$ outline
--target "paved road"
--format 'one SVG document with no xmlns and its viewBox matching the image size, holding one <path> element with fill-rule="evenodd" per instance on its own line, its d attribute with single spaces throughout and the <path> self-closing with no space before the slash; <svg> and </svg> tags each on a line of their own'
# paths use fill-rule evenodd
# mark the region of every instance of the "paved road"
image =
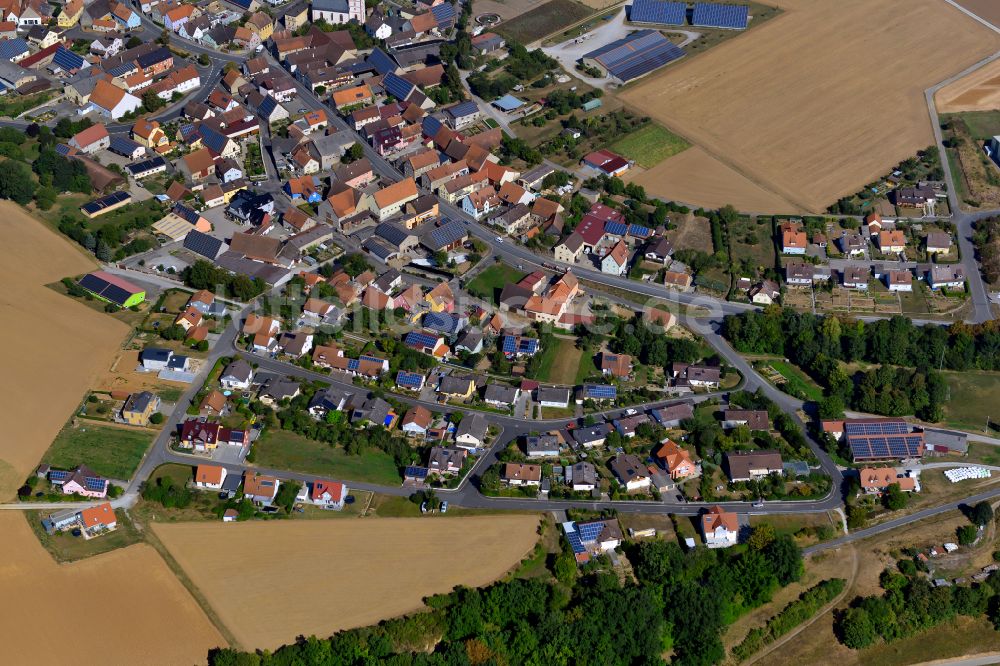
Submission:
<svg viewBox="0 0 1000 666">
<path fill-rule="evenodd" d="M 806 555 L 827 550 L 883 533 L 934 516 L 968 505 L 974 505 L 981 501 L 993 499 L 1000 496 L 1000 487 L 942 505 L 922 510 L 906 516 L 892 520 L 867 528 L 855 531 L 850 534 L 823 543 L 808 547 L 802 550 Z"/>
</svg>

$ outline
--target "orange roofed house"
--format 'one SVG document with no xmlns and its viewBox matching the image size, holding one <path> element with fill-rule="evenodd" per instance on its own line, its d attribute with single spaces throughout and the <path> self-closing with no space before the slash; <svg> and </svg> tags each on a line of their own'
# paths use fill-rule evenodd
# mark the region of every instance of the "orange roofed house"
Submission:
<svg viewBox="0 0 1000 666">
<path fill-rule="evenodd" d="M 863 468 L 859 470 L 859 477 L 861 488 L 866 494 L 879 494 L 886 491 L 891 484 L 899 484 L 900 491 L 909 492 L 919 491 L 916 477 L 908 476 L 900 476 L 894 468 Z"/>
<path fill-rule="evenodd" d="M 99 505 L 81 510 L 80 515 L 80 520 L 85 538 L 91 538 L 116 529 L 117 525 L 117 521 L 115 513 L 110 503 L 104 503 Z"/>
<path fill-rule="evenodd" d="M 669 474 L 671 479 L 675 480 L 689 477 L 697 473 L 697 468 L 691 459 L 690 454 L 671 440 L 667 439 L 655 453 L 656 459 Z"/>
<path fill-rule="evenodd" d="M 217 465 L 201 464 L 197 466 L 195 474 L 195 483 L 198 488 L 203 488 L 216 490 L 221 489 L 228 473 L 225 467 Z"/>
<path fill-rule="evenodd" d="M 706 545 L 710 548 L 723 548 L 736 545 L 738 541 L 739 523 L 737 515 L 729 512 L 719 506 L 714 506 L 701 516 L 701 526 Z"/>
<path fill-rule="evenodd" d="M 271 505 L 276 497 L 280 486 L 280 481 L 275 477 L 254 472 L 246 471 L 244 477 L 244 496 L 256 504 L 267 506 Z"/>
<path fill-rule="evenodd" d="M 376 214 L 380 222 L 401 213 L 404 205 L 418 198 L 419 194 L 414 178 L 406 178 L 374 193 L 373 198 L 373 210 Z"/>
<path fill-rule="evenodd" d="M 782 240 L 782 251 L 784 254 L 797 255 L 801 255 L 805 254 L 808 244 L 807 233 L 797 226 L 789 223 L 786 223 L 781 226 Z"/>
</svg>

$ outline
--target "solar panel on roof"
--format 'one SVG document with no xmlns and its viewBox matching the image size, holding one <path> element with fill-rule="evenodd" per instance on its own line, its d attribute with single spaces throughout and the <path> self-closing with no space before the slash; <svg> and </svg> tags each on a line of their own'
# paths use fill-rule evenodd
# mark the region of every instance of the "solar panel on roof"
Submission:
<svg viewBox="0 0 1000 666">
<path fill-rule="evenodd" d="M 384 51 L 376 47 L 368 57 L 367 62 L 380 74 L 384 75 L 397 70 L 397 65 Z"/>
<path fill-rule="evenodd" d="M 52 62 L 61 68 L 69 71 L 82 69 L 89 65 L 82 57 L 66 48 L 62 45 L 54 54 Z"/>
<path fill-rule="evenodd" d="M 403 371 L 399 371 L 396 380 L 397 385 L 410 388 L 419 389 L 422 385 L 424 377 L 420 374 Z"/>
<path fill-rule="evenodd" d="M 453 5 L 449 2 L 445 2 L 430 8 L 433 14 L 440 25 L 453 23 L 455 18 L 455 10 Z"/>
<path fill-rule="evenodd" d="M 122 202 L 130 198 L 129 192 L 118 191 L 90 202 L 82 207 L 83 210 L 91 215 L 105 208 Z"/>
<path fill-rule="evenodd" d="M 634 237 L 640 237 L 642 238 L 650 236 L 652 234 L 652 230 L 647 227 L 640 225 L 635 224 L 631 224 L 628 228 L 628 234 Z"/>
<path fill-rule="evenodd" d="M 99 491 L 104 489 L 105 485 L 105 481 L 102 478 L 88 477 L 85 480 L 85 489 L 93 491 Z"/>
<path fill-rule="evenodd" d="M 134 63 L 128 62 L 130 63 L 124 63 L 108 70 L 107 71 L 108 74 L 114 77 L 118 77 L 127 75 L 135 69 Z"/>
<path fill-rule="evenodd" d="M 51 481 L 60 481 L 64 480 L 70 476 L 70 472 L 63 470 L 51 470 L 49 473 L 49 477 Z"/>
<path fill-rule="evenodd" d="M 684 56 L 684 51 L 656 30 L 642 30 L 583 55 L 585 59 L 592 59 L 600 63 L 614 76 L 624 82 L 646 74 L 663 65 Z"/>
<path fill-rule="evenodd" d="M 383 359 L 369 355 L 360 355 L 359 360 L 371 361 L 379 364 L 383 363 Z"/>
<path fill-rule="evenodd" d="M 636 23 L 651 23 L 665 25 L 685 25 L 687 10 L 687 3 L 658 0 L 635 0 L 630 7 L 629 20 Z"/>
<path fill-rule="evenodd" d="M 439 131 L 442 125 L 440 120 L 432 116 L 425 116 L 422 120 L 421 126 L 423 134 L 432 138 Z"/>
<path fill-rule="evenodd" d="M 347 365 L 348 370 L 356 371 L 359 367 L 359 359 L 349 359 Z"/>
<path fill-rule="evenodd" d="M 604 528 L 604 523 L 597 523 L 577 524 L 577 528 L 580 538 L 584 542 L 591 542 L 597 540 Z"/>
<path fill-rule="evenodd" d="M 431 335 L 415 331 L 408 333 L 405 339 L 405 344 L 409 346 L 424 348 L 433 348 L 437 342 L 437 338 Z"/>
<path fill-rule="evenodd" d="M 504 336 L 502 343 L 502 351 L 505 353 L 514 353 L 517 346 L 517 339 L 513 336 Z"/>
<path fill-rule="evenodd" d="M 617 393 L 616 387 L 608 385 L 587 385 L 585 388 L 585 393 L 588 397 L 593 398 L 605 399 L 614 398 Z"/>
<path fill-rule="evenodd" d="M 133 177 L 142 177 L 142 175 L 166 165 L 165 160 L 160 155 L 153 158 L 125 166 L 126 168 Z"/>
<path fill-rule="evenodd" d="M 60 143 L 55 146 L 55 152 L 60 155 L 66 156 L 70 153 L 71 149 L 68 145 L 63 143 Z"/>
<path fill-rule="evenodd" d="M 387 93 L 399 100 L 405 100 L 411 95 L 415 88 L 414 84 L 411 83 L 393 73 L 385 74 L 383 81 L 383 85 Z"/>
<path fill-rule="evenodd" d="M 605 232 L 612 235 L 621 236 L 625 235 L 628 227 L 625 223 L 617 222 L 606 222 L 605 227 Z"/>
<path fill-rule="evenodd" d="M 692 26 L 742 30 L 747 28 L 749 17 L 749 7 L 745 5 L 733 5 L 709 3 L 695 3 L 692 15 Z"/>
<path fill-rule="evenodd" d="M 110 139 L 109 148 L 111 151 L 126 157 L 130 157 L 138 150 L 143 147 L 135 141 L 122 136 L 112 136 Z"/>
<path fill-rule="evenodd" d="M 539 342 L 537 339 L 523 338 L 519 341 L 518 352 L 522 354 L 533 354 L 537 352 Z"/>
</svg>

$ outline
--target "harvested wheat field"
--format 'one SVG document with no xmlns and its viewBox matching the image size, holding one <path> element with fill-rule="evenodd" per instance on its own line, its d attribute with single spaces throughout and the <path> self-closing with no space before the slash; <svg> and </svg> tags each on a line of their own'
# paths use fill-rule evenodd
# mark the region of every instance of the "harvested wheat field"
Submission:
<svg viewBox="0 0 1000 666">
<path fill-rule="evenodd" d="M 958 4 L 962 6 L 980 17 L 990 22 L 995 26 L 1000 27 L 1000 4 L 995 0 L 958 0 Z"/>
<path fill-rule="evenodd" d="M 940 113 L 952 113 L 995 110 L 1000 108 L 1000 60 L 997 60 L 945 87 L 938 91 L 935 96 L 935 103 Z"/>
<path fill-rule="evenodd" d="M 0 408 L 0 420 L 6 427 L 5 436 L 0 443 L 0 499 L 9 498 L 38 461 L 85 393 L 98 372 L 108 367 L 127 330 L 125 325 L 43 286 L 67 276 L 93 270 L 96 265 L 55 233 L 11 202 L 0 200 L 0 215 L 6 220 L 0 227 L 0 244 L 5 250 L 5 259 L 0 264 L 0 280 L 6 287 L 0 294 L 0 305 L 6 322 L 19 322 L 18 326 L 0 326 L 0 369 L 4 378 Z"/>
<path fill-rule="evenodd" d="M 850 194 L 933 142 L 923 91 L 1000 48 L 1000 36 L 942 0 L 843 0 L 835 3 L 812 0 L 778 0 L 785 13 L 749 32 L 668 69 L 619 94 L 622 99 L 723 161 L 756 183 L 805 209 L 819 212 L 842 196 Z"/>
<path fill-rule="evenodd" d="M 454 518 L 389 518 L 348 521 L 330 521 L 156 524 L 155 532 L 243 648 L 273 648 L 304 635 L 326 636 L 342 629 L 370 624 L 422 608 L 423 596 L 450 591 L 456 585 L 478 586 L 494 581 L 525 556 L 536 544 L 538 517 L 526 515 L 497 515 Z"/>
<path fill-rule="evenodd" d="M 792 213 L 801 212 L 801 208 L 750 180 L 721 161 L 713 157 L 700 147 L 695 146 L 658 164 L 651 169 L 626 173 L 625 180 L 642 185 L 649 193 L 670 199 L 708 208 L 717 208 L 730 203 L 741 211 L 775 213 Z"/>
<path fill-rule="evenodd" d="M 7 510 L 0 515 L 0 593 L 7 602 L 0 606 L 0 624 L 3 628 L 3 662 L 9 664 L 182 664 L 205 663 L 208 650 L 225 643 L 191 596 L 150 546 L 140 544 L 67 565 L 56 564 L 36 539 L 22 514 Z"/>
</svg>

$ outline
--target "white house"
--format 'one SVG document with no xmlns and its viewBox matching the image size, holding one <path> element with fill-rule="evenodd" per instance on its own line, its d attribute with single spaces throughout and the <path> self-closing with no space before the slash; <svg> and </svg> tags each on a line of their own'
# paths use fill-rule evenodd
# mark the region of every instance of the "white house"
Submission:
<svg viewBox="0 0 1000 666">
<path fill-rule="evenodd" d="M 737 515 L 726 511 L 721 506 L 714 506 L 703 515 L 701 522 L 703 536 L 707 547 L 712 548 L 723 548 L 736 545 L 738 538 L 739 524 Z"/>
<path fill-rule="evenodd" d="M 603 258 L 601 264 L 601 269 L 603 273 L 621 276 L 626 272 L 629 258 L 629 251 L 627 246 L 624 241 L 619 241 Z"/>
<path fill-rule="evenodd" d="M 95 111 L 101 115 L 116 120 L 131 112 L 138 111 L 142 106 L 142 99 L 104 80 L 97 82 L 89 98 L 89 104 L 81 109 L 80 114 Z"/>
<path fill-rule="evenodd" d="M 228 473 L 225 467 L 215 465 L 201 464 L 197 466 L 195 474 L 195 485 L 199 488 L 217 490 L 221 489 Z"/>
<path fill-rule="evenodd" d="M 244 390 L 250 387 L 253 377 L 253 369 L 244 359 L 239 359 L 226 366 L 220 378 L 220 384 L 225 388 L 229 389 Z"/>
<path fill-rule="evenodd" d="M 362 25 L 365 21 L 365 0 L 313 0 L 311 6 L 311 17 L 312 21 L 322 20 L 331 24 L 344 24 L 353 20 Z"/>
</svg>

